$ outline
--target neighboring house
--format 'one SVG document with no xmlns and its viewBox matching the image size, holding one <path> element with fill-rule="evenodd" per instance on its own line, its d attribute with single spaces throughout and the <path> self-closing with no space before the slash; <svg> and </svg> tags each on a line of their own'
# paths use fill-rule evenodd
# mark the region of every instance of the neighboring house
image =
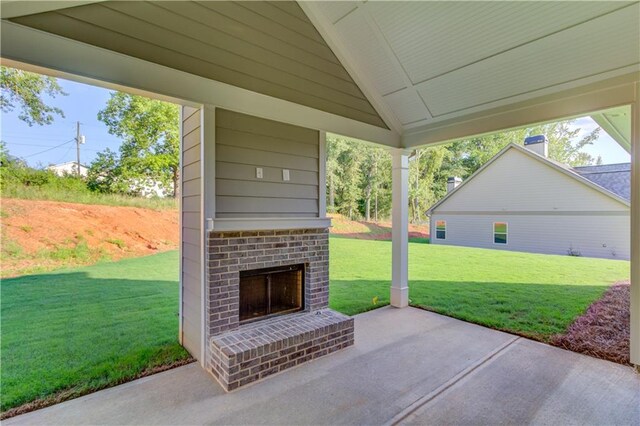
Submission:
<svg viewBox="0 0 640 426">
<path fill-rule="evenodd" d="M 572 168 L 546 158 L 547 142 L 542 138 L 527 139 L 525 148 L 511 143 L 461 184 L 453 178 L 449 178 L 447 195 L 428 210 L 433 243 L 552 254 L 566 254 L 605 258 L 630 259 L 630 164 L 618 164 Z"/>
<path fill-rule="evenodd" d="M 142 178 L 138 179 L 135 179 L 129 182 L 130 187 L 129 188 L 130 192 L 138 196 L 148 198 L 157 197 L 164 198 L 171 195 L 171 192 L 165 188 L 165 186 L 159 181 L 149 178 Z"/>
<path fill-rule="evenodd" d="M 77 162 L 71 161 L 70 162 L 60 163 L 62 164 L 51 165 L 47 167 L 48 170 L 52 170 L 55 174 L 59 176 L 70 175 L 76 175 L 78 169 Z M 88 172 L 88 168 L 84 165 L 80 164 L 80 174 L 82 177 L 86 177 Z"/>
</svg>

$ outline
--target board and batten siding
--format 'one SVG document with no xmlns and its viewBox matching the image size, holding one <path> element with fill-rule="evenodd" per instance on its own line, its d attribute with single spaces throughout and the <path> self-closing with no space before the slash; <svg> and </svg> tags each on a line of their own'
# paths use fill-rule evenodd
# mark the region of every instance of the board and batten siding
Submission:
<svg viewBox="0 0 640 426">
<path fill-rule="evenodd" d="M 202 202 L 201 168 L 202 118 L 201 109 L 184 106 L 182 110 L 182 138 L 181 183 L 180 193 L 181 199 L 181 289 L 182 293 L 181 320 L 182 344 L 193 356 L 199 359 L 202 348 L 202 320 L 201 316 L 202 292 L 202 270 L 203 252 L 202 235 L 203 235 L 201 214 Z"/>
<path fill-rule="evenodd" d="M 567 255 L 570 251 L 581 256 L 621 259 L 630 259 L 630 227 L 629 206 L 583 183 L 512 147 L 452 194 L 432 211 L 430 220 L 432 243 L 540 253 Z M 493 238 L 493 222 L 506 222 L 508 226 L 508 244 L 495 244 Z M 438 220 L 446 220 L 446 239 L 437 239 L 434 231 Z"/>
<path fill-rule="evenodd" d="M 170 1 L 105 1 L 14 18 L 16 23 L 221 82 L 383 128 L 387 126 L 296 2 Z"/>
<path fill-rule="evenodd" d="M 216 196 L 216 218 L 289 217 L 319 217 L 319 183 L 320 131 L 295 126 L 216 108 L 216 142 L 215 146 Z M 283 169 L 289 170 L 291 180 L 283 181 Z M 257 178 L 256 171 L 258 167 L 263 169 L 263 179 Z"/>
</svg>

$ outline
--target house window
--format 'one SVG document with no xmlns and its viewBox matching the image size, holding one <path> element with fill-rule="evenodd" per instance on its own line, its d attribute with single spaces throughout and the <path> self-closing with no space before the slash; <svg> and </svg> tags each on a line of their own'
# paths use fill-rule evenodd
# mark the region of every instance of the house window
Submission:
<svg viewBox="0 0 640 426">
<path fill-rule="evenodd" d="M 442 220 L 438 220 L 437 222 L 436 220 L 436 239 L 446 239 L 446 221 Z"/>
<path fill-rule="evenodd" d="M 508 227 L 507 223 L 503 222 L 496 222 L 493 224 L 494 238 L 494 244 L 507 244 L 507 239 Z"/>
</svg>

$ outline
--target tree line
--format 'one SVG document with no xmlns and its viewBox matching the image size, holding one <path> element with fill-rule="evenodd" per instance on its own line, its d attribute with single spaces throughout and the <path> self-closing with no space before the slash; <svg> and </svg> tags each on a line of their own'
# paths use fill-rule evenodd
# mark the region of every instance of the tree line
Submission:
<svg viewBox="0 0 640 426">
<path fill-rule="evenodd" d="M 562 121 L 444 144 L 414 150 L 409 156 L 409 209 L 411 223 L 425 223 L 427 209 L 446 194 L 447 179 L 454 176 L 466 179 L 510 143 L 522 144 L 527 136 L 543 134 L 549 141 L 549 158 L 571 166 L 601 164 L 601 158 L 595 158 L 583 150 L 598 138 L 599 128 L 580 138 L 580 129 L 572 127 L 572 121 Z M 342 214 L 352 219 L 363 219 L 367 221 L 376 221 L 389 218 L 391 213 L 391 155 L 387 150 L 360 142 L 330 136 L 327 141 L 327 211 Z"/>
</svg>

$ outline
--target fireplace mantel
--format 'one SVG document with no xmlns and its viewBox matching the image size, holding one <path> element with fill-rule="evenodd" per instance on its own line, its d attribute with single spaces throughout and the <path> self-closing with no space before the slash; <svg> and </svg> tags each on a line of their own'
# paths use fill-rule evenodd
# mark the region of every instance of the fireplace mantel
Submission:
<svg viewBox="0 0 640 426">
<path fill-rule="evenodd" d="M 218 218 L 212 219 L 208 218 L 206 223 L 208 231 L 222 232 L 231 231 L 253 231 L 274 230 L 297 229 L 316 229 L 327 228 L 331 226 L 331 218 L 301 217 L 275 217 L 271 218 Z"/>
</svg>

